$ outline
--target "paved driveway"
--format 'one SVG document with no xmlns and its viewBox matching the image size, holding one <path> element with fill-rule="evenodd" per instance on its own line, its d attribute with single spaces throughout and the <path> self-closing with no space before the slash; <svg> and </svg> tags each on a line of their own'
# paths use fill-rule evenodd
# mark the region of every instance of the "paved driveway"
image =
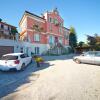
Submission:
<svg viewBox="0 0 100 100">
<path fill-rule="evenodd" d="M 0 79 L 1 80 L 0 83 L 3 83 L 4 83 L 4 85 L 2 84 L 0 86 L 0 90 L 1 100 L 100 100 L 100 66 L 83 64 L 76 64 L 76 63 L 72 61 L 71 56 L 67 57 L 68 56 L 58 56 L 56 57 L 44 57 L 47 61 L 47 62 L 43 67 L 39 68 L 33 67 L 33 64 L 30 65 L 26 70 L 22 72 L 12 73 L 0 73 L 1 74 Z M 8 96 L 4 96 L 4 94 L 6 95 Z M 9 82 L 7 83 L 4 82 Z M 3 78 L 4 77 L 6 78 Z M 12 81 L 9 81 L 10 80 Z"/>
</svg>

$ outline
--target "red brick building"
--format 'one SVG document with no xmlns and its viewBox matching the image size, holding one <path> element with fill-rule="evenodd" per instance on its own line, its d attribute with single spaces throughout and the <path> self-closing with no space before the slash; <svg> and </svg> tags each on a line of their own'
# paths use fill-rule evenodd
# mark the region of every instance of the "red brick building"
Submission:
<svg viewBox="0 0 100 100">
<path fill-rule="evenodd" d="M 32 49 L 33 53 L 37 54 L 41 54 L 41 53 L 46 51 L 52 47 L 59 44 L 65 47 L 66 49 L 69 45 L 69 38 L 68 40 L 69 34 L 69 29 L 64 27 L 64 21 L 60 15 L 59 14 L 58 10 L 56 9 L 53 10 L 49 12 L 48 11 L 43 14 L 40 16 L 34 14 L 27 11 L 26 10 L 19 24 L 21 31 L 20 36 L 20 40 L 29 42 L 33 44 L 33 45 Z"/>
</svg>

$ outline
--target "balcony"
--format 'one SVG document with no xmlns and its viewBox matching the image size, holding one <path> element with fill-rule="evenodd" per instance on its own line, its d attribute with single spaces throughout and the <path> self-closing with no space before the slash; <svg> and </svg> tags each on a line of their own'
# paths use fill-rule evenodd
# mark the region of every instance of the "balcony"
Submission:
<svg viewBox="0 0 100 100">
<path fill-rule="evenodd" d="M 14 36 L 9 33 L 9 30 L 7 33 L 3 30 L 0 30 L 0 38 L 3 39 L 9 39 L 14 40 L 16 38 Z"/>
<path fill-rule="evenodd" d="M 60 24 L 59 23 L 55 23 L 55 26 L 59 26 Z"/>
</svg>

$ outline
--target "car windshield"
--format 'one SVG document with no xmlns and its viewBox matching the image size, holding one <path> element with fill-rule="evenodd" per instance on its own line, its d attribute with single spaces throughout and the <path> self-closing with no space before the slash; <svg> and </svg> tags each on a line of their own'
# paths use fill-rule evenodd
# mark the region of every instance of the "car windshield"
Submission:
<svg viewBox="0 0 100 100">
<path fill-rule="evenodd" d="M 0 59 L 1 60 L 17 60 L 18 58 L 18 56 L 6 55 L 8 56 L 2 56 Z"/>
</svg>

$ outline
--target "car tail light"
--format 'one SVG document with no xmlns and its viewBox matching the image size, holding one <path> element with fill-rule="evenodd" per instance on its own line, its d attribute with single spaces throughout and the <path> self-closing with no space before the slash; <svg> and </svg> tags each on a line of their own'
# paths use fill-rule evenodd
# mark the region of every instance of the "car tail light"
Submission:
<svg viewBox="0 0 100 100">
<path fill-rule="evenodd" d="M 16 64 L 19 64 L 20 62 L 21 61 L 17 60 L 13 62 Z"/>
</svg>

